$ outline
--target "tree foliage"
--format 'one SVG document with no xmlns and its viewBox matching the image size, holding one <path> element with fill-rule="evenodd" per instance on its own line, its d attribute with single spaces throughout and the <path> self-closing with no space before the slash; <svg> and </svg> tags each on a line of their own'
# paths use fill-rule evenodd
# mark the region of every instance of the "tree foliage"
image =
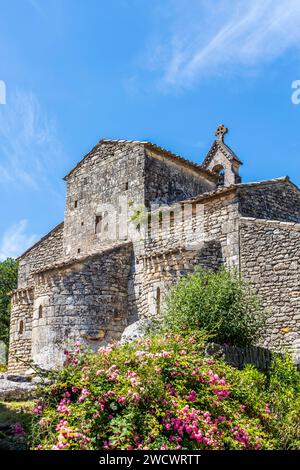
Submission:
<svg viewBox="0 0 300 470">
<path fill-rule="evenodd" d="M 258 298 L 251 292 L 249 288 L 239 277 L 236 272 L 231 272 L 221 269 L 216 272 L 197 267 L 193 273 L 184 277 L 171 289 L 166 302 L 167 306 L 163 322 L 164 326 L 168 329 L 180 331 L 188 328 L 197 329 L 203 329 L 212 334 L 217 342 L 239 345 L 253 344 L 259 337 L 265 322 L 265 315 L 262 309 Z"/>
<path fill-rule="evenodd" d="M 17 284 L 17 274 L 18 266 L 16 260 L 7 257 L 6 261 L 0 262 L 0 341 L 4 341 L 8 346 L 9 336 L 10 308 L 10 297 L 9 293 L 16 288 Z"/>
</svg>

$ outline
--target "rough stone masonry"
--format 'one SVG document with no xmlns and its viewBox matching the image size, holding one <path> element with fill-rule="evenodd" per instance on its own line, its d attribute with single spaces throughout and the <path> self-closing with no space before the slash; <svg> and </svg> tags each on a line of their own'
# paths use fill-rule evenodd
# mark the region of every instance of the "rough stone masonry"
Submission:
<svg viewBox="0 0 300 470">
<path fill-rule="evenodd" d="M 242 183 L 239 174 L 240 160 L 224 142 L 226 128 L 222 125 L 216 130 L 216 139 L 201 165 L 189 161 L 149 142 L 102 140 L 65 176 L 67 188 L 64 221 L 19 257 L 18 288 L 13 292 L 10 336 L 9 371 L 18 374 L 28 372 L 30 361 L 46 368 L 62 365 L 64 348 L 76 340 L 95 348 L 119 338 L 125 328 L 139 319 L 150 319 L 163 313 L 165 294 L 171 284 L 198 264 L 215 270 L 221 265 L 239 270 L 259 294 L 268 313 L 268 324 L 260 345 L 276 350 L 300 346 L 300 282 L 299 267 L 300 239 L 300 190 L 286 177 L 251 183 Z"/>
</svg>

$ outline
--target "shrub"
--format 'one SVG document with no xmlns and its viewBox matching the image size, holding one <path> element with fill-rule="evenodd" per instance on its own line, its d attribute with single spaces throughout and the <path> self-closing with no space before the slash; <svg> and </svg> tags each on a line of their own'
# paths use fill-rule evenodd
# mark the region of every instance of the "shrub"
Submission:
<svg viewBox="0 0 300 470">
<path fill-rule="evenodd" d="M 198 267 L 195 272 L 184 277 L 171 289 L 166 300 L 166 311 L 164 315 L 163 324 L 167 329 L 180 331 L 187 328 L 203 329 L 214 336 L 216 342 L 240 345 L 251 344 L 259 338 L 264 324 L 264 315 L 258 299 L 240 279 L 236 273 L 232 273 L 222 269 L 216 272 L 208 271 Z"/>
<path fill-rule="evenodd" d="M 290 418 L 296 410 L 291 402 L 286 410 L 284 402 L 291 389 L 296 393 L 298 381 L 294 368 L 290 365 L 285 377 L 281 375 L 285 366 L 277 360 L 269 377 L 249 366 L 241 371 L 224 364 L 221 360 L 208 357 L 204 355 L 205 335 L 198 331 L 181 334 L 167 333 L 120 346 L 109 345 L 100 349 L 98 354 L 82 353 L 79 343 L 73 353 L 66 351 L 66 364 L 56 375 L 55 382 L 44 387 L 34 411 L 35 421 L 32 429 L 31 444 L 33 449 L 229 449 L 257 449 L 300 448 L 300 442 Z M 273 394 L 278 379 L 283 381 L 281 394 Z M 287 427 L 286 437 L 279 429 L 282 422 Z M 281 421 L 277 421 L 279 412 Z"/>
</svg>

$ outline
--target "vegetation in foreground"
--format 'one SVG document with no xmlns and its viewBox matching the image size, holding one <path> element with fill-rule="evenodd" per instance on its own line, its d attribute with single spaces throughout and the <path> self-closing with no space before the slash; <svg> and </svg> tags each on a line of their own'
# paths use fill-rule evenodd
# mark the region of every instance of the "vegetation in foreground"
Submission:
<svg viewBox="0 0 300 470">
<path fill-rule="evenodd" d="M 266 317 L 259 299 L 239 276 L 237 272 L 227 271 L 223 268 L 216 272 L 197 267 L 194 272 L 183 277 L 171 288 L 166 300 L 166 309 L 162 320 L 165 329 L 172 331 L 180 331 L 188 329 L 201 329 L 214 336 L 214 341 L 221 344 L 225 343 L 240 346 L 254 344 L 260 337 L 264 329 Z"/>
<path fill-rule="evenodd" d="M 215 449 L 254 450 L 269 449 L 300 449 L 300 375 L 289 357 L 275 356 L 268 373 L 262 373 L 250 365 L 240 370 L 225 364 L 221 359 L 209 357 L 205 354 L 206 343 L 213 335 L 216 341 L 239 345 L 250 344 L 257 338 L 264 320 L 258 300 L 235 275 L 222 271 L 214 273 L 198 269 L 194 273 L 181 280 L 171 291 L 168 299 L 166 315 L 158 332 L 154 328 L 148 337 L 123 345 L 109 345 L 100 349 L 97 355 L 86 352 L 78 342 L 72 351 L 65 351 L 66 360 L 63 368 L 57 372 L 48 373 L 49 383 L 42 387 L 39 402 L 35 405 L 30 423 L 25 418 L 25 428 L 29 429 L 26 440 L 21 421 L 16 428 L 17 444 L 40 450 L 107 449 L 184 449 L 190 450 Z"/>
<path fill-rule="evenodd" d="M 54 383 L 44 388 L 40 400 L 34 409 L 35 417 L 32 429 L 31 444 L 33 449 L 190 449 L 300 449 L 300 375 L 288 357 L 275 359 L 268 376 L 249 366 L 241 371 L 204 355 L 205 335 L 199 331 L 184 334 L 166 333 L 121 346 L 109 346 L 101 348 L 98 354 L 86 354 L 81 352 L 79 343 L 74 352 L 66 351 L 66 365 L 58 374 Z"/>
<path fill-rule="evenodd" d="M 0 402 L 0 450 L 21 450 L 26 449 L 29 445 L 27 438 L 30 433 L 34 405 L 35 405 L 33 401 L 26 401 L 22 402 L 18 401 L 14 401 L 10 402 Z"/>
</svg>

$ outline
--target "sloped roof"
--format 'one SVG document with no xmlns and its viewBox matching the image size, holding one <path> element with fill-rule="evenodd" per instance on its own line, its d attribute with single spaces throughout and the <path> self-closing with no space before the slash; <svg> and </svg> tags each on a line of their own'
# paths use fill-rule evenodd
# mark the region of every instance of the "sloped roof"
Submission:
<svg viewBox="0 0 300 470">
<path fill-rule="evenodd" d="M 186 204 L 190 203 L 197 202 L 207 199 L 225 195 L 235 191 L 239 189 L 250 187 L 257 187 L 257 188 L 270 185 L 282 183 L 286 183 L 291 185 L 299 192 L 300 190 L 297 185 L 292 182 L 288 176 L 281 177 L 267 180 L 263 180 L 255 182 L 236 183 L 229 186 L 220 186 L 215 190 L 199 194 L 199 195 L 189 199 L 180 201 L 177 203 L 182 204 Z"/>
<path fill-rule="evenodd" d="M 147 149 L 157 152 L 174 161 L 183 164 L 204 175 L 214 182 L 218 176 L 214 173 L 200 165 L 170 151 L 162 147 L 148 141 L 126 140 L 101 139 L 96 146 L 94 146 L 92 150 L 84 156 L 82 160 L 75 165 L 70 171 L 63 179 L 65 180 L 78 169 L 80 168 L 82 164 L 96 152 L 102 144 L 124 144 L 143 145 Z"/>
<path fill-rule="evenodd" d="M 15 259 L 19 260 L 21 259 L 33 249 L 49 237 L 53 235 L 56 231 L 60 230 L 64 226 L 64 222 L 61 222 L 52 229 L 45 235 L 39 240 L 30 247 L 18 257 Z"/>
<path fill-rule="evenodd" d="M 229 147 L 221 140 L 215 140 L 212 145 L 205 158 L 202 164 L 203 167 L 206 167 L 210 162 L 213 157 L 218 150 L 219 150 L 231 161 L 236 160 L 240 165 L 244 164 L 242 162 L 233 151 L 230 147 Z"/>
</svg>

